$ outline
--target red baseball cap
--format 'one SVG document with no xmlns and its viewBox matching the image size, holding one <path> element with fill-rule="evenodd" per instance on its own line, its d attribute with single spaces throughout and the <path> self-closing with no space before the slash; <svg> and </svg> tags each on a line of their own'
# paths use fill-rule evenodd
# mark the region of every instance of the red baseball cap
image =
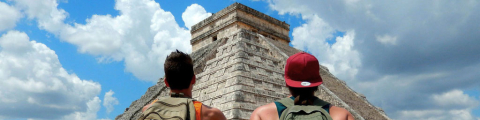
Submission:
<svg viewBox="0 0 480 120">
<path fill-rule="evenodd" d="M 285 80 L 287 86 L 296 88 L 315 87 L 321 85 L 323 81 L 319 74 L 319 63 L 317 59 L 312 55 L 304 52 L 300 52 L 293 55 L 288 58 L 286 63 L 284 76 Z"/>
</svg>

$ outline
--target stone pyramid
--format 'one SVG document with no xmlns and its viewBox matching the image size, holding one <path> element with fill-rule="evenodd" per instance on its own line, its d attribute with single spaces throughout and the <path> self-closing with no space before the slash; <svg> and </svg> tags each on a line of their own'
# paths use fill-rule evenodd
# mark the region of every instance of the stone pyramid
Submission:
<svg viewBox="0 0 480 120">
<path fill-rule="evenodd" d="M 192 38 L 191 43 L 193 48 L 191 56 L 195 62 L 194 70 L 196 74 L 197 81 L 193 89 L 193 98 L 200 101 L 205 104 L 220 109 L 228 119 L 248 119 L 255 108 L 285 97 L 289 95 L 288 88 L 285 87 L 284 77 L 284 67 L 286 59 L 291 55 L 301 51 L 289 46 L 290 39 L 288 35 L 289 31 L 289 25 L 285 23 L 239 3 L 235 3 L 193 26 L 191 30 Z M 324 81 L 316 95 L 320 98 L 333 104 L 333 105 L 345 108 L 353 114 L 356 120 L 381 120 L 390 119 L 385 114 L 382 109 L 376 107 L 369 103 L 363 95 L 356 92 L 349 88 L 344 81 L 338 79 L 330 73 L 326 67 L 320 66 L 321 70 L 319 71 Z M 149 88 L 145 95 L 135 101 L 126 109 L 124 113 L 115 118 L 121 120 L 136 119 L 140 116 L 142 107 L 159 97 L 167 95 L 169 90 L 164 84 L 163 79 L 159 79 L 156 85 Z"/>
</svg>

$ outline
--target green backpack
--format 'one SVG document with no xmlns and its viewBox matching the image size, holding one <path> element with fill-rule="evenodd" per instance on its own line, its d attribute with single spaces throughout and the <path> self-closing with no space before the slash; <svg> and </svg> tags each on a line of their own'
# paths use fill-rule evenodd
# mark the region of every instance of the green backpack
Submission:
<svg viewBox="0 0 480 120">
<path fill-rule="evenodd" d="M 195 110 L 193 102 L 193 99 L 189 98 L 182 98 L 168 97 L 164 97 L 166 98 L 161 98 L 154 103 L 148 108 L 144 111 L 142 115 L 138 120 L 162 120 L 166 119 L 173 120 L 195 120 Z"/>
<path fill-rule="evenodd" d="M 280 120 L 332 120 L 332 119 L 328 112 L 323 109 L 322 106 L 328 105 L 329 103 L 319 99 L 319 98 L 314 97 L 316 98 L 314 101 L 313 105 L 305 106 L 307 105 L 294 105 L 294 100 L 291 100 L 293 99 L 287 97 L 280 100 L 278 102 L 282 104 L 286 107 L 287 107 L 282 113 L 280 117 Z"/>
</svg>

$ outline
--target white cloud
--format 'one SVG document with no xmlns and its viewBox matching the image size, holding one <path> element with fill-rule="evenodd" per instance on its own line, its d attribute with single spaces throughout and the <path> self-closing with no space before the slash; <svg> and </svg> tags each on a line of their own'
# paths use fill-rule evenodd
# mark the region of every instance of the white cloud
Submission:
<svg viewBox="0 0 480 120">
<path fill-rule="evenodd" d="M 105 93 L 104 99 L 103 101 L 103 105 L 107 110 L 106 109 L 108 115 L 110 113 L 113 111 L 114 107 L 114 105 L 118 105 L 119 103 L 119 102 L 116 97 L 113 97 L 114 92 L 111 89 L 109 92 Z"/>
<path fill-rule="evenodd" d="M 296 48 L 309 51 L 313 53 L 314 54 L 325 50 L 329 46 L 326 42 L 326 39 L 332 37 L 332 35 L 334 31 L 334 29 L 326 23 L 320 18 L 316 15 L 309 15 L 311 16 L 306 16 L 302 17 L 308 22 L 299 27 L 293 28 L 292 37 L 293 35 L 292 45 Z M 319 44 L 322 47 L 318 47 Z"/>
<path fill-rule="evenodd" d="M 397 119 L 405 119 L 405 120 L 409 119 L 422 120 L 455 120 L 474 120 L 474 119 L 470 113 L 472 112 L 469 110 L 414 110 L 410 111 L 400 111 L 401 117 Z"/>
<path fill-rule="evenodd" d="M 454 119 L 465 120 L 474 120 L 475 118 L 471 113 L 473 108 L 477 107 L 480 101 L 479 101 L 472 97 L 467 94 L 465 94 L 460 90 L 451 90 L 453 91 L 446 92 L 442 94 L 438 94 L 432 95 L 433 101 L 435 102 L 435 106 L 439 106 L 439 109 L 417 110 L 409 110 L 399 111 L 400 119 L 406 119 L 427 120 L 450 120 Z"/>
<path fill-rule="evenodd" d="M 359 1 L 360 0 L 343 0 L 347 3 L 345 4 L 352 5 L 353 5 Z"/>
<path fill-rule="evenodd" d="M 320 63 L 321 64 L 329 68 L 330 72 L 340 78 L 350 80 L 354 78 L 358 71 L 358 67 L 361 66 L 360 60 L 360 56 L 357 50 L 353 49 L 354 45 L 355 31 L 347 31 L 345 36 L 335 38 L 336 42 L 331 45 L 328 44 L 326 40 L 329 38 L 333 37 L 334 29 L 326 23 L 320 18 L 316 15 L 307 16 L 302 17 L 308 22 L 301 26 L 293 29 L 292 37 L 293 35 L 292 45 L 296 48 L 310 52 L 315 56 L 316 56 Z"/>
<path fill-rule="evenodd" d="M 354 45 L 355 31 L 347 31 L 345 36 L 341 37 L 337 37 L 336 40 L 337 42 L 333 44 L 326 55 L 328 58 L 325 63 L 325 66 L 331 68 L 331 72 L 341 78 L 348 80 L 353 80 L 358 72 L 358 67 L 360 67 L 361 66 L 360 55 L 358 51 L 354 49 Z M 321 56 L 323 55 L 318 55 Z"/>
<path fill-rule="evenodd" d="M 99 120 L 112 120 L 108 118 L 103 118 L 101 119 L 96 119 Z"/>
<path fill-rule="evenodd" d="M 16 22 L 22 17 L 21 13 L 15 8 L 3 2 L 0 2 L 0 32 L 5 30 L 13 28 L 16 26 Z"/>
<path fill-rule="evenodd" d="M 6 52 L 14 54 L 23 54 L 33 50 L 34 49 L 29 41 L 29 37 L 24 33 L 23 33 L 16 31 L 9 31 L 8 34 L 6 34 L 2 35 L 0 42 L 0 45 L 2 49 L 2 52 Z"/>
<path fill-rule="evenodd" d="M 381 43 L 385 45 L 396 45 L 397 41 L 397 37 L 393 37 L 389 35 L 385 35 L 381 36 L 376 36 L 376 40 Z"/>
<path fill-rule="evenodd" d="M 58 119 L 57 117 L 66 115 L 75 112 L 87 111 L 91 106 L 84 103 L 94 100 L 99 93 L 101 88 L 99 83 L 86 80 L 82 80 L 74 74 L 69 74 L 61 65 L 55 52 L 43 44 L 29 39 L 26 33 L 16 31 L 10 31 L 0 37 L 0 116 L 8 118 L 27 118 L 50 119 Z"/>
<path fill-rule="evenodd" d="M 125 71 L 133 73 L 140 80 L 154 81 L 163 76 L 163 64 L 164 60 L 168 54 L 176 49 L 189 53 L 191 52 L 190 37 L 189 31 L 179 26 L 171 13 L 160 8 L 159 4 L 152 0 L 120 0 L 115 2 L 115 9 L 119 11 L 120 15 L 116 16 L 106 15 L 94 15 L 88 19 L 86 24 L 73 23 L 73 25 L 65 24 L 64 21 L 68 13 L 62 9 L 57 8 L 58 4 L 55 0 L 43 1 L 26 1 L 20 0 L 15 2 L 17 6 L 26 12 L 29 18 L 38 20 L 39 27 L 56 35 L 62 40 L 77 46 L 79 52 L 86 53 L 97 56 L 100 62 L 117 61 L 125 61 Z M 197 5 L 192 8 L 203 8 Z"/>
<path fill-rule="evenodd" d="M 189 6 L 188 6 L 184 12 L 182 14 L 182 18 L 184 22 L 186 27 L 190 30 L 192 26 L 208 17 L 212 15 L 212 13 L 207 13 L 205 9 L 201 6 L 197 4 L 193 4 Z"/>
<path fill-rule="evenodd" d="M 64 116 L 62 119 L 67 120 L 95 120 L 97 116 L 97 112 L 99 111 L 100 107 L 101 100 L 97 97 L 95 97 L 95 98 L 91 100 L 86 103 L 87 107 L 87 108 L 86 112 L 75 112 L 69 115 Z"/>
<path fill-rule="evenodd" d="M 468 89 L 480 86 L 479 77 L 476 72 L 480 63 L 479 45 L 480 29 L 477 23 L 480 19 L 480 13 L 471 11 L 480 11 L 480 2 L 472 0 L 450 2 L 446 1 L 416 1 L 412 0 L 400 1 L 356 0 L 329 1 L 307 0 L 293 1 L 289 0 L 267 0 L 270 8 L 282 14 L 291 14 L 301 16 L 307 23 L 293 29 L 292 45 L 302 50 L 306 50 L 314 54 L 322 64 L 328 67 L 332 73 L 341 79 L 346 81 L 348 85 L 360 93 L 364 93 L 373 104 L 383 108 L 387 114 L 394 119 L 401 119 L 405 117 L 400 111 L 411 111 L 421 113 L 420 118 L 434 118 L 438 114 L 463 115 L 466 120 L 471 112 L 465 104 L 459 105 L 448 104 L 449 110 L 439 110 L 443 106 L 437 103 L 433 98 L 429 98 L 432 94 L 441 95 L 446 91 Z M 350 33 L 354 33 L 351 44 L 347 42 L 337 49 L 346 51 L 352 56 L 344 55 L 337 55 L 343 52 L 332 53 L 334 45 L 329 46 L 324 40 L 334 33 L 331 31 L 346 31 L 346 37 Z M 461 97 L 459 93 L 452 92 L 451 94 Z"/>
<path fill-rule="evenodd" d="M 479 102 L 479 101 L 475 99 L 475 98 L 463 93 L 463 91 L 459 90 L 454 90 L 441 94 L 437 94 L 433 95 L 433 99 L 435 103 L 441 106 L 446 107 L 454 107 L 452 106 L 459 107 L 471 107 L 478 106 Z"/>
<path fill-rule="evenodd" d="M 369 96 L 374 102 L 381 103 L 384 108 L 389 110 L 394 109 L 400 109 L 389 114 L 388 115 L 393 118 L 403 120 L 403 119 L 428 120 L 433 119 L 440 120 L 447 120 L 452 118 L 466 120 L 471 120 L 475 117 L 470 113 L 479 105 L 480 101 L 460 90 L 456 90 L 456 89 L 439 94 L 428 95 L 424 94 L 422 90 L 412 89 L 411 88 L 417 86 L 421 86 L 428 91 L 432 82 L 444 82 L 440 80 L 449 74 L 442 73 L 433 73 L 431 74 L 424 74 L 412 76 L 407 76 L 393 75 L 387 76 L 378 81 L 359 82 L 359 88 L 371 92 L 366 92 L 366 94 L 387 94 L 389 95 L 375 96 Z M 395 102 L 404 102 L 399 104 L 392 104 L 388 101 Z M 415 101 L 419 98 L 421 101 L 417 102 Z M 434 79 L 433 81 L 429 80 Z"/>
<path fill-rule="evenodd" d="M 50 32 L 54 32 L 57 33 L 62 30 L 65 26 L 63 22 L 63 20 L 69 15 L 62 9 L 57 9 L 58 4 L 56 0 L 42 0 L 38 1 L 24 0 L 15 0 L 15 5 L 17 8 L 22 10 L 27 15 L 29 19 L 36 19 L 38 24 L 38 28 L 44 29 Z"/>
<path fill-rule="evenodd" d="M 269 4 L 269 6 L 270 8 L 279 12 L 279 14 L 283 15 L 287 13 L 292 14 L 298 14 L 309 15 L 313 14 L 309 9 L 308 11 L 307 5 L 301 3 L 301 2 L 285 0 L 266 0 Z M 306 3 L 313 5 L 319 4 L 317 3 L 319 2 L 314 1 L 309 1 Z M 296 6 L 294 7 L 291 6 Z M 303 2 L 305 2 L 304 0 Z"/>
</svg>

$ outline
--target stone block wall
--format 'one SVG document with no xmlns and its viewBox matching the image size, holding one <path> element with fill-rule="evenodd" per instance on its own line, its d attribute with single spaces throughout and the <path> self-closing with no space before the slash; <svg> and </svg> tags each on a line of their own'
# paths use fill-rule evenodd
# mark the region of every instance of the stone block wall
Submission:
<svg viewBox="0 0 480 120">
<path fill-rule="evenodd" d="M 275 100 L 286 97 L 288 95 L 288 91 L 283 80 L 283 69 L 282 60 L 271 56 L 273 54 L 272 50 L 263 46 L 260 42 L 261 40 L 253 33 L 246 33 L 246 30 L 242 29 L 234 34 L 222 39 L 228 39 L 227 43 L 217 48 L 215 57 L 213 59 L 206 61 L 206 65 L 202 73 L 197 74 L 197 83 L 194 87 L 194 92 L 193 97 L 207 105 L 218 108 L 224 113 L 228 119 L 248 119 L 251 113 L 256 108 L 260 106 L 274 101 Z"/>
<path fill-rule="evenodd" d="M 283 75 L 285 62 L 288 57 L 300 51 L 290 47 L 289 46 L 255 32 L 244 29 L 240 29 L 231 33 L 225 37 L 213 42 L 205 47 L 198 50 L 191 55 L 194 60 L 197 81 L 193 89 L 193 98 L 202 102 L 207 105 L 220 109 L 225 114 L 228 119 L 235 120 L 245 120 L 249 118 L 254 109 L 258 107 L 288 96 L 289 92 L 285 85 Z M 325 67 L 319 66 L 323 69 L 319 71 L 324 81 L 316 95 L 320 98 L 335 105 L 346 109 L 352 113 L 356 120 L 361 120 L 368 119 L 377 120 L 390 119 L 381 110 L 371 104 L 360 94 L 349 88 L 346 84 L 329 73 Z M 119 115 L 116 119 L 136 119 L 140 116 L 142 107 L 159 97 L 166 96 L 169 90 L 161 80 L 156 85 L 151 87 L 144 96 L 133 102 L 131 106 L 127 108 L 124 114 Z"/>
<path fill-rule="evenodd" d="M 283 43 L 287 44 L 290 42 L 289 33 L 289 25 L 276 19 L 241 4 L 235 3 L 195 25 L 193 26 L 191 31 L 192 37 L 191 43 L 192 45 L 192 50 L 195 51 L 207 45 L 217 38 L 227 37 L 221 34 L 223 33 L 230 33 L 229 29 L 245 29 L 255 31 L 276 40 L 282 41 Z"/>
<path fill-rule="evenodd" d="M 235 120 L 245 120 L 249 118 L 254 109 L 258 107 L 288 96 L 289 92 L 284 81 L 284 68 L 286 60 L 289 56 L 301 51 L 289 46 L 290 39 L 288 35 L 289 31 L 289 25 L 285 23 L 241 4 L 235 3 L 191 27 L 192 41 L 192 52 L 191 56 L 194 61 L 194 69 L 197 79 L 196 83 L 193 88 L 193 98 L 205 104 L 219 109 L 225 114 L 228 119 Z M 346 109 L 352 113 L 356 120 L 362 120 L 367 119 L 378 120 L 389 119 L 382 110 L 370 104 L 362 94 L 357 93 L 348 87 L 345 82 L 340 80 L 331 74 L 326 67 L 320 66 L 321 70 L 319 71 L 324 81 L 316 95 L 320 98 L 335 105 Z M 132 103 L 130 107 L 126 109 L 124 113 L 116 117 L 116 119 L 124 120 L 131 119 L 138 119 L 141 113 L 141 108 L 156 99 L 167 95 L 169 90 L 163 83 L 161 78 L 157 84 L 149 88 L 145 95 Z"/>
</svg>

